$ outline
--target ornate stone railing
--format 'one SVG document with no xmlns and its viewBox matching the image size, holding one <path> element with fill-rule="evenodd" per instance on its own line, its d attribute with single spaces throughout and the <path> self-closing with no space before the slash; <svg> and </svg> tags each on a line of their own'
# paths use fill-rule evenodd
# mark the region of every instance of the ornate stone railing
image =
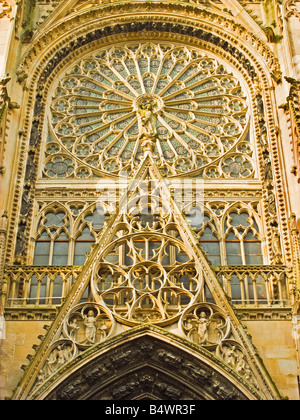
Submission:
<svg viewBox="0 0 300 420">
<path fill-rule="evenodd" d="M 219 266 L 213 268 L 219 281 L 228 297 L 234 305 L 243 306 L 285 307 L 290 306 L 290 284 L 291 270 L 283 266 Z M 5 277 L 8 281 L 9 289 L 7 303 L 7 307 L 25 306 L 29 305 L 39 307 L 43 306 L 60 305 L 69 292 L 75 280 L 81 271 L 82 267 L 76 266 L 15 266 L 6 266 L 5 273 Z"/>
<path fill-rule="evenodd" d="M 219 281 L 228 296 L 234 305 L 244 305 L 265 306 L 269 307 L 276 306 L 288 306 L 291 304 L 290 299 L 290 286 L 289 279 L 292 275 L 291 270 L 283 266 L 254 266 L 219 266 L 214 268 Z"/>
<path fill-rule="evenodd" d="M 81 271 L 82 267 L 74 266 L 10 266 L 5 268 L 5 276 L 9 283 L 9 290 L 7 302 L 7 306 L 17 306 L 32 305 L 36 306 L 45 305 L 60 305 L 69 292 L 75 280 Z"/>
</svg>

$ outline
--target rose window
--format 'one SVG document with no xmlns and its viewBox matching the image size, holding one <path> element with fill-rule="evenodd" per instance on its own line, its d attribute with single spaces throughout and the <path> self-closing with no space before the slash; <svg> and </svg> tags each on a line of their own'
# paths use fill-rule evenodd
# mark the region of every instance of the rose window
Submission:
<svg viewBox="0 0 300 420">
<path fill-rule="evenodd" d="M 196 175 L 208 178 L 247 178 L 253 176 L 249 130 L 248 106 L 239 81 L 217 60 L 196 49 L 164 43 L 133 43 L 99 50 L 74 64 L 63 76 L 57 84 L 50 111 L 50 132 L 46 150 L 45 177 L 54 178 L 71 177 L 84 178 L 101 176 L 103 172 L 113 174 L 124 172 L 131 174 L 139 165 L 146 150 L 150 150 L 162 174 L 166 176 L 180 175 L 194 170 Z"/>
</svg>

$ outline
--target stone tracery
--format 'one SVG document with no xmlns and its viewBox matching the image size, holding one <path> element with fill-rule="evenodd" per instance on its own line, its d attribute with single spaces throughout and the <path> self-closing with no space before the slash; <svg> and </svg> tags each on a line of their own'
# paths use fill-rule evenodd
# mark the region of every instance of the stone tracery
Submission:
<svg viewBox="0 0 300 420">
<path fill-rule="evenodd" d="M 131 173 L 142 160 L 144 140 L 152 141 L 154 156 L 162 172 L 169 176 L 180 174 L 198 169 L 201 177 L 212 178 L 216 177 L 243 178 L 253 177 L 254 171 L 251 156 L 251 147 L 247 133 L 249 128 L 248 107 L 239 82 L 216 60 L 197 50 L 170 44 L 134 44 L 127 46 L 114 47 L 87 57 L 76 64 L 60 82 L 51 106 L 52 122 L 51 139 L 47 146 L 44 176 L 57 178 L 74 176 L 79 177 L 99 176 L 101 171 L 113 173 L 124 171 Z"/>
<path fill-rule="evenodd" d="M 46 177 L 53 178 L 90 178 L 100 174 L 100 171 L 110 171 L 110 173 L 118 173 L 118 171 L 124 169 L 124 161 L 118 157 L 119 162 L 115 157 L 109 162 L 111 166 L 107 167 L 101 167 L 96 165 L 100 163 L 88 161 L 86 156 L 90 153 L 84 142 L 79 141 L 80 145 L 76 150 L 71 148 L 71 145 L 66 142 L 63 146 L 56 139 L 47 145 L 47 166 L 45 171 Z M 155 300 L 159 292 L 162 288 L 164 284 L 162 278 L 165 279 L 160 268 L 148 258 L 146 262 L 141 262 L 135 265 L 130 274 L 132 277 L 125 286 L 128 287 L 130 284 L 132 294 L 136 293 L 136 296 L 143 294 L 151 295 L 150 303 L 152 309 L 151 313 L 155 313 L 154 309 L 158 308 L 155 319 L 151 320 L 148 315 L 143 305 L 136 304 L 140 298 L 136 297 L 128 302 L 133 307 L 137 310 L 133 318 L 138 314 L 134 321 L 141 322 L 159 322 L 166 314 L 166 309 L 156 305 Z M 226 158 L 220 163 L 223 156 L 217 155 L 214 144 L 208 148 L 205 148 L 205 158 L 209 157 L 210 162 L 218 163 L 210 167 L 202 176 L 212 179 L 216 177 L 224 177 L 241 179 L 253 177 L 253 168 L 251 165 L 251 143 L 243 136 L 243 141 L 239 138 L 238 143 L 234 143 L 234 154 L 227 153 Z M 150 139 L 148 150 L 155 152 L 154 143 L 156 147 L 159 136 L 163 138 L 163 132 L 157 133 L 159 111 L 165 108 L 165 102 L 161 105 L 157 106 L 159 96 L 154 94 L 146 95 L 145 102 L 139 105 L 135 108 L 131 105 L 130 112 L 134 112 L 132 116 L 136 119 L 137 127 L 136 126 L 137 143 L 140 143 L 142 153 L 144 144 L 143 139 Z M 161 216 L 144 215 L 143 218 L 136 213 L 131 221 L 129 216 L 128 221 L 132 228 L 139 230 L 148 227 L 147 229 L 162 232 L 165 222 Z M 186 169 L 197 170 L 200 174 L 203 163 L 192 166 L 187 166 L 186 158 L 181 156 L 181 159 L 177 165 L 170 164 L 171 158 L 167 164 L 164 173 L 165 175 L 183 174 Z M 132 255 L 136 252 L 139 256 L 144 258 L 144 247 L 134 246 L 130 243 Z M 118 313 L 116 304 L 113 309 L 119 319 L 126 318 L 129 314 Z M 146 116 L 142 111 L 147 111 L 148 109 L 151 123 L 145 121 L 142 124 L 141 119 Z M 104 268 L 115 274 L 115 267 L 111 264 L 107 264 Z M 227 354 L 232 350 L 231 345 L 233 343 L 229 343 L 223 352 Z M 189 147 L 189 152 L 192 156 L 197 154 L 190 144 Z M 103 109 L 99 109 L 103 116 L 107 110 L 110 115 L 111 110 Z M 234 137 L 237 133 L 234 132 L 234 127 L 229 127 L 232 131 L 230 135 Z M 138 80 L 135 77 L 128 79 L 128 83 Z M 119 246 L 126 248 L 127 239 Z M 129 276 L 127 267 L 124 271 L 126 276 Z M 142 95 L 138 95 L 136 98 L 142 101 Z M 56 110 L 58 115 L 65 110 Z M 150 280 L 146 283 L 144 280 L 147 276 Z M 169 159 L 164 155 L 164 163 Z M 255 227 L 254 234 L 258 234 L 258 230 Z M 161 106 L 161 108 L 158 112 L 155 108 Z M 233 145 L 229 143 L 226 147 L 229 148 Z M 107 161 L 106 155 L 102 162 Z M 149 76 L 150 84 L 153 79 Z M 129 317 L 134 314 L 131 310 Z M 118 293 L 117 286 L 114 292 Z M 57 154 L 54 159 L 52 154 Z M 223 356 L 227 363 L 227 357 Z M 148 88 L 145 83 L 144 88 Z M 142 276 L 144 281 L 140 281 Z M 243 130 L 246 126 L 247 125 L 243 125 Z M 171 239 L 172 247 L 174 244 Z M 147 80 L 142 78 L 143 82 Z M 186 110 L 188 114 L 191 111 Z M 223 150 L 226 148 L 223 144 Z M 246 226 L 249 231 L 249 225 Z M 154 238 L 158 240 L 159 236 Z M 151 105 L 152 109 L 147 106 Z M 149 237 L 144 243 L 146 244 Z"/>
</svg>

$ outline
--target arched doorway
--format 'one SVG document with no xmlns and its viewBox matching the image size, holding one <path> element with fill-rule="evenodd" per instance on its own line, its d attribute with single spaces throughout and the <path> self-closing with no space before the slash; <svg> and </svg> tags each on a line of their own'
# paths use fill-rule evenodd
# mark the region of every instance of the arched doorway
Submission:
<svg viewBox="0 0 300 420">
<path fill-rule="evenodd" d="M 83 354 L 81 360 L 67 365 L 56 375 L 50 379 L 31 396 L 32 399 L 45 400 L 161 400 L 255 400 L 261 398 L 256 389 L 219 360 L 213 360 L 209 352 L 186 341 L 164 331 L 157 327 L 146 325 L 127 332 L 101 346 L 96 346 Z"/>
</svg>

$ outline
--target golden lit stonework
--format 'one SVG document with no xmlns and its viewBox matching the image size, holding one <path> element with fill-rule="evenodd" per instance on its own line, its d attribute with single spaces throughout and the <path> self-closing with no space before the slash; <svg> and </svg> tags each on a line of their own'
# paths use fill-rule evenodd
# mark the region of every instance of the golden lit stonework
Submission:
<svg viewBox="0 0 300 420">
<path fill-rule="evenodd" d="M 216 400 L 260 400 L 299 399 L 300 297 L 299 102 L 300 81 L 299 2 L 294 0 L 229 0 L 130 0 L 63 0 L 0 0 L 0 399 L 27 400 L 109 400 L 115 407 L 119 400 L 174 400 L 176 409 L 185 401 Z"/>
<path fill-rule="evenodd" d="M 61 79 L 57 86 L 51 106 L 51 125 L 44 175 L 51 178 L 71 177 L 84 178 L 100 175 L 104 172 L 115 174 L 126 171 L 130 174 L 141 162 L 146 141 L 163 175 L 170 176 L 197 170 L 200 177 L 208 178 L 248 178 L 253 176 L 254 170 L 251 158 L 251 147 L 248 134 L 249 130 L 248 105 L 239 81 L 221 64 L 214 58 L 199 50 L 174 44 L 173 43 L 135 43 L 101 50 L 78 61 Z"/>
</svg>

